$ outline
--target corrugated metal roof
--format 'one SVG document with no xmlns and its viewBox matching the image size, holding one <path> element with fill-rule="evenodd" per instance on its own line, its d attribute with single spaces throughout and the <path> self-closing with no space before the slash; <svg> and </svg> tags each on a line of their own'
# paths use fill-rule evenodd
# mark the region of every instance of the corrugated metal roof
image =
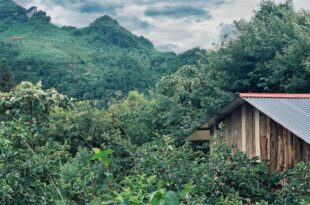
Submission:
<svg viewBox="0 0 310 205">
<path fill-rule="evenodd" d="M 298 98 L 297 96 L 293 97 L 283 97 L 285 96 L 277 97 L 257 97 L 259 96 L 251 97 L 247 97 L 240 95 L 243 99 L 255 107 L 263 113 L 267 115 L 272 119 L 305 141 L 310 144 L 310 98 L 302 97 Z"/>
</svg>

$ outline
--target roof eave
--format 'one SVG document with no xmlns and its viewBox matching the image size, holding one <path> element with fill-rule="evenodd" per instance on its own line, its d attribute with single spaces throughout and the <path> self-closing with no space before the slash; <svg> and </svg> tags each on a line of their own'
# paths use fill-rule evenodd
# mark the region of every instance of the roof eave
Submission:
<svg viewBox="0 0 310 205">
<path fill-rule="evenodd" d="M 205 123 L 202 124 L 204 125 L 208 125 L 205 127 L 210 129 L 213 127 L 219 122 L 226 118 L 228 116 L 236 109 L 243 105 L 243 104 L 247 102 L 243 99 L 239 97 L 237 98 L 226 105 L 220 109 L 220 111 L 216 113 Z"/>
</svg>

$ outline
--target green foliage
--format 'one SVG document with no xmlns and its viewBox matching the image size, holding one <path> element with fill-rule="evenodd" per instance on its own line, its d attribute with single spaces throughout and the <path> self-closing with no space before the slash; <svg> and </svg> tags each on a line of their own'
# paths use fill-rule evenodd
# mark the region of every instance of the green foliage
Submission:
<svg viewBox="0 0 310 205">
<path fill-rule="evenodd" d="M 156 137 L 154 132 L 153 125 L 153 121 L 152 116 L 153 118 L 154 99 L 148 99 L 141 94 L 134 92 L 130 92 L 127 98 L 119 103 L 115 103 L 109 107 L 108 112 L 112 119 L 114 127 L 120 130 L 125 139 L 126 139 L 133 144 L 140 145 L 151 140 Z"/>
<path fill-rule="evenodd" d="M 123 187 L 120 192 L 116 194 L 115 203 L 125 205 L 129 204 L 144 205 L 144 204 L 151 205 L 179 205 L 179 197 L 175 192 L 166 190 L 164 187 L 163 189 L 158 181 L 156 185 L 156 179 L 154 176 L 148 177 L 141 175 L 126 177 L 122 183 L 121 183 Z M 113 203 L 107 202 L 102 202 L 102 204 L 111 204 Z"/>
<path fill-rule="evenodd" d="M 0 92 L 6 92 L 10 91 L 11 88 L 13 88 L 15 84 L 13 75 L 9 68 L 5 65 L 0 64 Z"/>
<path fill-rule="evenodd" d="M 57 186 L 54 181 L 57 177 L 59 166 L 69 158 L 68 147 L 66 144 L 60 144 L 50 139 L 46 138 L 45 133 L 49 119 L 49 113 L 53 111 L 57 107 L 69 108 L 71 104 L 68 98 L 59 94 L 53 90 L 45 92 L 41 89 L 39 84 L 34 86 L 30 83 L 23 83 L 8 93 L 1 93 L 0 104 L 0 115 L 2 119 L 0 123 L 0 140 L 1 144 L 0 167 L 1 184 L 3 185 L 1 189 L 1 203 L 6 204 L 47 204 L 51 198 L 52 194 L 59 195 Z"/>
<path fill-rule="evenodd" d="M 173 74 L 162 78 L 157 84 L 155 92 L 156 92 L 158 101 L 154 110 L 155 122 L 160 129 L 166 131 L 162 134 L 170 134 L 178 136 L 184 136 L 190 132 L 195 127 L 201 124 L 208 116 L 232 99 L 232 94 L 223 90 L 211 79 L 205 66 L 197 66 L 191 65 L 183 67 Z M 176 130 L 180 130 L 181 134 L 177 135 Z M 160 113 L 160 115 L 156 115 L 156 113 Z M 167 126 L 168 130 L 164 130 Z"/>
<path fill-rule="evenodd" d="M 260 162 L 257 158 L 249 159 L 234 147 L 225 145 L 222 133 L 216 133 L 207 154 L 182 140 L 207 117 L 233 97 L 235 92 L 247 91 L 294 92 L 309 92 L 309 12 L 295 13 L 290 2 L 277 5 L 269 1 L 262 3 L 261 8 L 249 22 L 236 22 L 236 33 L 217 50 L 210 52 L 194 49 L 178 56 L 155 51 L 149 41 L 131 34 L 108 16 L 100 18 L 89 27 L 80 29 L 66 27 L 61 29 L 52 25 L 45 13 L 33 8 L 26 10 L 8 0 L 0 0 L 0 45 L 1 61 L 7 61 L 19 82 L 24 79 L 35 81 L 42 80 L 46 87 L 55 86 L 61 91 L 81 99 L 92 99 L 92 101 L 76 102 L 52 89 L 44 91 L 40 83 L 35 85 L 25 81 L 0 95 L 0 204 L 7 204 L 144 204 L 154 205 L 199 204 L 309 204 L 309 163 L 301 163 L 285 174 L 268 174 L 266 162 Z M 108 106 L 106 110 L 100 110 L 92 105 Z M 0 74 L 6 85 L 11 79 Z M 160 77 L 153 91 L 146 92 Z M 278 184 L 281 179 L 288 182 L 282 187 Z M 186 64 L 174 73 L 173 68 Z M 133 89 L 147 93 L 141 94 Z M 121 100 L 127 92 L 127 97 Z"/>
<path fill-rule="evenodd" d="M 23 82 L 14 88 L 11 92 L 7 93 L 0 93 L 0 113 L 4 115 L 5 119 L 9 120 L 23 117 L 25 121 L 32 122 L 37 122 L 44 121 L 51 111 L 52 111 L 57 107 L 65 108 L 69 108 L 73 106 L 71 99 L 66 96 L 59 94 L 56 90 L 52 89 L 45 92 L 42 89 L 41 83 L 34 85 L 28 82 Z"/>
<path fill-rule="evenodd" d="M 163 77 L 156 85 L 155 92 L 154 123 L 159 133 L 172 135 L 181 138 L 191 131 L 222 106 L 232 99 L 234 93 L 243 92 L 287 92 L 304 93 L 309 92 L 309 37 L 309 12 L 295 12 L 291 3 L 276 4 L 270 1 L 264 1 L 254 17 L 249 22 L 241 21 L 235 22 L 235 31 L 230 38 L 217 49 L 203 54 L 195 49 L 181 55 L 189 65 L 183 66 L 174 73 Z M 192 61 L 197 55 L 202 57 Z M 186 55 L 193 56 L 190 58 Z"/>
<path fill-rule="evenodd" d="M 108 190 L 106 183 L 106 179 L 104 173 L 104 167 L 98 163 L 94 163 L 90 160 L 92 155 L 90 151 L 84 148 L 80 148 L 75 157 L 69 160 L 64 164 L 60 167 L 58 184 L 67 204 L 86 204 L 96 200 L 96 199 L 104 196 Z"/>
<path fill-rule="evenodd" d="M 97 109 L 93 108 L 86 102 L 80 102 L 75 104 L 75 109 L 67 110 L 58 110 L 50 115 L 50 118 L 52 122 L 49 127 L 48 133 L 47 133 L 49 137 L 61 142 L 70 144 L 72 154 L 75 153 L 79 147 L 86 147 L 90 149 L 93 147 L 100 147 L 104 144 L 113 140 L 114 137 L 118 139 L 120 135 L 118 130 L 114 128 L 113 121 L 109 114 L 110 113 L 103 112 Z"/>
<path fill-rule="evenodd" d="M 149 176 L 155 176 L 159 179 L 165 182 L 166 186 L 169 190 L 174 190 L 181 191 L 185 185 L 193 182 L 197 182 L 201 180 L 201 176 L 205 174 L 205 166 L 206 159 L 203 153 L 193 151 L 193 150 L 188 143 L 180 147 L 176 147 L 172 139 L 168 137 L 164 137 L 148 143 L 144 144 L 136 150 L 135 155 L 135 159 L 136 164 L 134 168 L 135 173 L 141 173 L 145 174 Z"/>
<path fill-rule="evenodd" d="M 150 143 L 146 143 L 139 147 L 135 153 L 135 162 L 134 173 L 142 173 L 148 176 L 156 176 L 157 179 L 163 181 L 168 190 L 173 190 L 181 193 L 185 184 L 192 184 L 195 186 L 191 189 L 189 197 L 193 202 L 200 203 L 209 203 L 214 204 L 224 196 L 223 200 L 230 199 L 237 191 L 240 201 L 253 203 L 263 201 L 273 202 L 274 198 L 274 194 L 270 191 L 277 186 L 277 182 L 281 179 L 277 174 L 269 175 L 266 163 L 262 162 L 258 162 L 256 158 L 248 159 L 245 154 L 240 152 L 233 154 L 232 147 L 225 145 L 220 134 L 214 138 L 211 151 L 207 157 L 203 152 L 195 151 L 187 144 L 180 147 L 176 147 L 171 139 L 168 138 L 158 139 Z"/>
<path fill-rule="evenodd" d="M 309 161 L 308 163 L 300 162 L 302 163 L 297 164 L 294 168 L 288 171 L 286 179 L 287 179 L 287 182 L 282 189 L 277 192 L 277 197 L 276 204 L 309 204 L 310 202 L 310 177 L 309 173 L 310 169 L 310 165 Z"/>
<path fill-rule="evenodd" d="M 288 175 L 288 184 L 281 190 L 276 193 L 270 191 L 278 187 L 278 182 L 282 177 L 277 174 L 268 175 L 266 162 L 258 162 L 256 158 L 248 159 L 244 153 L 232 151 L 236 148 L 228 146 L 223 142 L 221 133 L 217 133 L 212 143 L 212 148 L 207 155 L 198 149 L 193 149 L 188 143 L 182 144 L 176 143 L 174 138 L 160 135 L 150 122 L 145 123 L 146 117 L 154 108 L 157 100 L 155 96 L 150 101 L 138 93 L 131 93 L 128 99 L 113 105 L 110 109 L 103 111 L 93 108 L 86 102 L 75 103 L 74 107 L 67 97 L 58 94 L 54 91 L 44 91 L 40 89 L 40 85 L 33 85 L 29 83 L 23 83 L 8 93 L 2 93 L 3 98 L 1 115 L 4 117 L 0 124 L 0 147 L 1 203 L 8 204 L 22 204 L 29 203 L 46 204 L 53 203 L 64 204 L 161 204 L 165 205 L 174 204 L 243 204 L 255 203 L 260 204 L 279 203 L 283 200 L 299 203 L 308 203 L 307 198 L 309 185 L 303 181 L 307 181 L 308 166 L 301 164 Z M 145 141 L 141 142 L 136 137 L 144 128 L 154 132 L 151 137 L 141 137 Z M 94 149 L 95 155 L 91 154 L 91 147 L 101 147 L 102 149 Z M 33 105 L 29 111 L 29 104 Z"/>
<path fill-rule="evenodd" d="M 90 43 L 97 44 L 98 48 L 100 46 L 112 45 L 117 46 L 121 48 L 148 48 L 152 49 L 153 47 L 152 43 L 146 39 L 142 37 L 138 37 L 134 35 L 124 28 L 118 25 L 117 21 L 106 15 L 99 18 L 94 21 L 90 26 L 85 28 L 80 31 L 81 34 L 85 34 L 90 36 L 88 39 Z"/>
<path fill-rule="evenodd" d="M 54 87 L 63 94 L 80 99 L 100 100 L 105 107 L 113 99 L 119 99 L 123 97 L 132 90 L 136 90 L 147 93 L 148 89 L 154 86 L 157 81 L 165 74 L 173 72 L 186 61 L 172 53 L 162 53 L 155 50 L 151 42 L 143 37 L 138 37 L 119 25 L 115 20 L 108 16 L 104 16 L 99 18 L 88 27 L 80 29 L 72 27 L 68 27 L 60 28 L 50 23 L 50 17 L 46 16 L 45 12 L 39 11 L 34 6 L 28 10 L 21 7 L 9 0 L 1 0 L 0 6 L 1 12 L 0 17 L 0 49 L 1 59 L 11 67 L 17 82 L 28 81 L 35 82 L 42 81 L 46 88 Z"/>
<path fill-rule="evenodd" d="M 263 200 L 268 201 L 272 201 L 274 197 L 271 191 L 273 187 L 277 187 L 277 183 L 281 178 L 276 174 L 268 174 L 268 165 L 264 162 L 257 162 L 258 158 L 248 159 L 246 154 L 239 151 L 233 153 L 234 148 L 225 145 L 222 133 L 218 133 L 214 138 L 212 143 L 212 147 L 206 168 L 208 171 L 202 181 L 205 185 L 206 192 L 210 194 L 209 202 L 216 201 L 218 197 L 222 196 L 226 197 L 238 192 L 240 197 L 245 201 L 256 202 Z"/>
<path fill-rule="evenodd" d="M 310 35 L 309 30 L 309 12 L 295 12 L 290 1 L 278 5 L 271 1 L 264 1 L 254 17 L 248 22 L 243 21 L 235 22 L 236 31 L 231 41 L 225 43 L 219 50 L 210 53 L 208 67 L 213 70 L 214 76 L 223 89 L 235 92 L 301 92 L 309 92 L 309 70 L 308 66 L 309 56 L 309 39 Z"/>
<path fill-rule="evenodd" d="M 157 189 L 154 189 L 155 177 L 149 177 L 147 178 L 143 175 L 139 175 L 127 177 L 121 182 L 122 188 L 118 194 L 113 185 L 113 174 L 110 172 L 111 168 L 111 164 L 110 155 L 114 152 L 110 149 L 102 150 L 97 148 L 93 148 L 94 154 L 91 159 L 94 160 L 99 160 L 103 165 L 109 189 L 109 193 L 110 197 L 106 197 L 104 204 L 135 204 L 140 205 L 144 204 L 155 205 L 174 205 L 179 204 L 179 199 L 175 192 L 169 191 L 161 187 L 161 186 L 158 182 Z M 153 190 L 156 190 L 151 193 L 149 193 Z"/>
</svg>

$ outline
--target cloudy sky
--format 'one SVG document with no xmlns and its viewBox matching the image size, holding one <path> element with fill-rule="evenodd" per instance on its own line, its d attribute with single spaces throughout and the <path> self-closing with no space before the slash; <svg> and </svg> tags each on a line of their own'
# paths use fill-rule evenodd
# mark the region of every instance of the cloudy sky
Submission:
<svg viewBox="0 0 310 205">
<path fill-rule="evenodd" d="M 218 42 L 222 33 L 230 30 L 233 20 L 246 19 L 250 19 L 254 11 L 258 9 L 261 0 L 13 0 L 27 9 L 31 6 L 36 6 L 41 10 L 46 11 L 48 15 L 52 17 L 52 22 L 58 25 L 67 25 L 79 27 L 84 27 L 102 15 L 107 14 L 118 20 L 121 25 L 137 35 L 142 35 L 151 40 L 159 50 L 168 51 L 181 52 L 194 47 L 212 48 L 212 44 Z M 296 10 L 305 9 L 310 9 L 310 0 L 294 0 Z M 282 2 L 286 0 L 274 0 L 277 2 Z"/>
</svg>

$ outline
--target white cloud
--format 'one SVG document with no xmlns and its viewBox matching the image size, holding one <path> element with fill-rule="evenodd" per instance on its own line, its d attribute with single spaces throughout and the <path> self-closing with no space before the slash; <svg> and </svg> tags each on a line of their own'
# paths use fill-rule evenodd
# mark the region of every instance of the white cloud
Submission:
<svg viewBox="0 0 310 205">
<path fill-rule="evenodd" d="M 169 50 L 177 52 L 181 52 L 194 47 L 211 48 L 213 44 L 219 41 L 222 24 L 229 25 L 235 20 L 245 19 L 249 20 L 253 14 L 253 11 L 259 9 L 260 0 L 195 0 L 191 1 L 185 0 L 159 0 L 155 1 L 151 0 L 77 0 L 73 1 L 69 0 L 14 0 L 19 4 L 27 8 L 31 6 L 36 6 L 41 10 L 46 11 L 52 18 L 52 22 L 58 25 L 62 25 L 84 27 L 102 15 L 107 14 L 117 19 L 121 25 L 138 35 L 142 35 L 151 40 L 158 49 L 163 50 Z M 183 13 L 185 8 L 191 8 L 193 12 L 195 8 L 200 11 L 202 15 L 191 15 L 181 18 L 177 15 L 145 15 L 145 11 L 151 8 L 174 8 L 166 11 L 170 14 L 177 11 L 175 8 L 181 8 Z M 295 9 L 310 9 L 310 5 L 309 0 L 294 0 Z M 101 9 L 95 8 L 91 6 L 87 7 L 87 12 L 81 12 L 81 7 L 93 2 L 93 5 L 102 5 Z M 211 17 L 209 18 L 203 17 L 203 9 Z M 275 2 L 283 2 L 286 0 L 275 0 Z"/>
</svg>

